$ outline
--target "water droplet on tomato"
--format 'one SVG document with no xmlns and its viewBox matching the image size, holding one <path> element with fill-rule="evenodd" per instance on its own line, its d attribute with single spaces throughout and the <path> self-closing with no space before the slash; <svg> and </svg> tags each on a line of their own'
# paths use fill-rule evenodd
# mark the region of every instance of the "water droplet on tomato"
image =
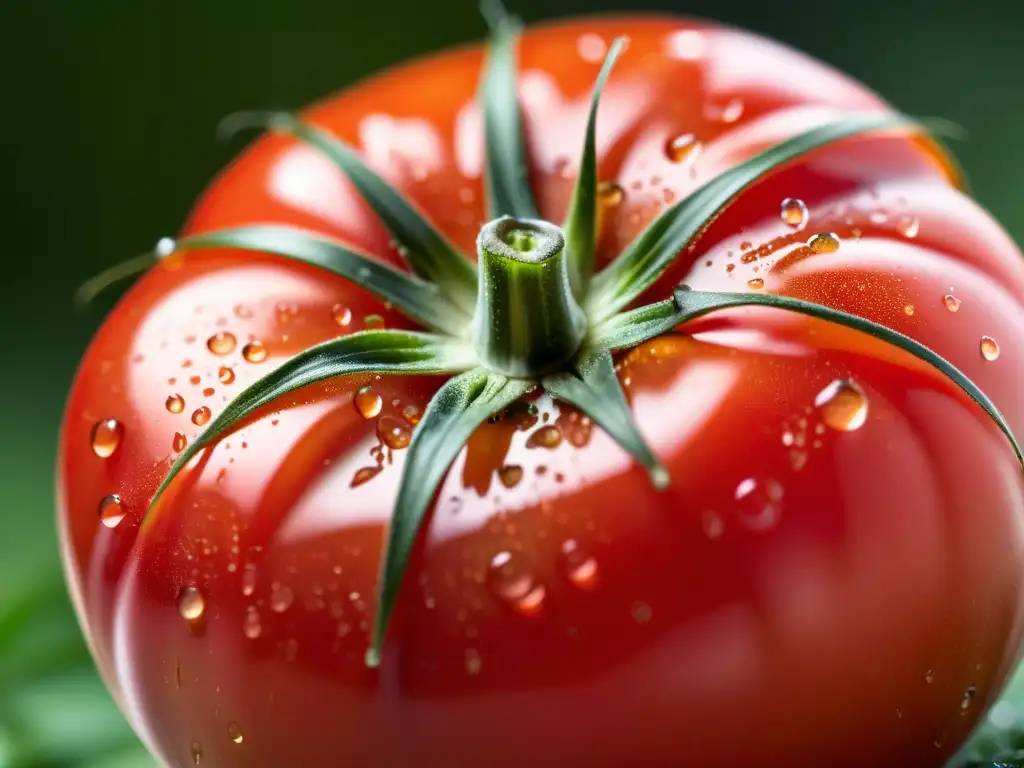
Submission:
<svg viewBox="0 0 1024 768">
<path fill-rule="evenodd" d="M 335 304 L 332 310 L 332 314 L 335 322 L 338 326 L 345 327 L 350 325 L 352 320 L 352 313 L 351 309 L 344 305 L 340 304 Z"/>
<path fill-rule="evenodd" d="M 365 330 L 382 330 L 386 328 L 385 318 L 378 314 L 369 314 L 364 317 L 363 321 Z"/>
<path fill-rule="evenodd" d="M 499 479 L 506 488 L 513 488 L 523 479 L 523 467 L 516 465 L 506 465 L 498 470 Z"/>
<path fill-rule="evenodd" d="M 99 505 L 99 517 L 102 524 L 108 528 L 114 528 L 119 525 L 126 515 L 126 511 L 121 498 L 118 494 L 110 494 L 102 499 Z"/>
<path fill-rule="evenodd" d="M 964 710 L 968 709 L 976 696 L 977 691 L 976 687 L 972 685 L 967 687 L 961 700 L 959 709 Z"/>
<path fill-rule="evenodd" d="M 176 432 L 173 437 L 172 442 L 172 448 L 174 451 L 179 453 L 185 450 L 187 443 L 187 438 L 182 432 Z"/>
<path fill-rule="evenodd" d="M 382 471 L 382 467 L 378 466 L 363 467 L 356 471 L 350 483 L 350 487 L 355 488 L 367 482 L 378 475 Z"/>
<path fill-rule="evenodd" d="M 243 348 L 242 353 L 243 357 L 247 362 L 254 363 L 263 362 L 267 357 L 267 349 L 261 341 L 255 340 L 246 344 Z"/>
<path fill-rule="evenodd" d="M 1000 349 L 998 344 L 994 338 L 986 335 L 981 338 L 980 349 L 983 357 L 988 361 L 996 361 L 1000 355 Z"/>
<path fill-rule="evenodd" d="M 935 682 L 936 678 L 936 674 L 934 670 L 930 669 L 925 673 L 925 681 L 927 684 L 931 684 Z"/>
<path fill-rule="evenodd" d="M 242 744 L 244 737 L 239 725 L 238 722 L 230 721 L 227 728 L 228 735 L 232 742 L 236 744 Z"/>
<path fill-rule="evenodd" d="M 181 588 L 178 597 L 178 607 L 179 613 L 184 620 L 191 622 L 199 621 L 203 617 L 206 605 L 204 596 L 197 586 L 192 585 L 188 585 Z"/>
<path fill-rule="evenodd" d="M 244 596 L 251 596 L 255 590 L 257 579 L 256 567 L 252 564 L 247 564 L 243 572 L 242 579 L 242 592 Z"/>
<path fill-rule="evenodd" d="M 211 410 L 206 406 L 202 406 L 194 411 L 191 418 L 192 422 L 198 426 L 202 426 L 208 422 L 211 416 Z"/>
<path fill-rule="evenodd" d="M 488 582 L 492 590 L 503 600 L 520 613 L 526 615 L 536 614 L 541 608 L 545 595 L 545 588 L 537 583 L 533 575 L 519 557 L 508 551 L 501 551 L 492 558 L 488 573 Z"/>
<path fill-rule="evenodd" d="M 569 581 L 576 586 L 585 589 L 593 588 L 597 584 L 598 566 L 596 559 L 585 552 L 576 539 L 568 539 L 562 543 L 561 548 L 562 567 Z"/>
<path fill-rule="evenodd" d="M 221 366 L 218 370 L 218 378 L 221 383 L 226 385 L 234 382 L 235 378 L 235 374 L 232 368 L 225 366 Z"/>
<path fill-rule="evenodd" d="M 241 319 L 250 319 L 253 317 L 253 313 L 251 309 L 244 305 L 236 305 L 233 311 L 236 316 Z"/>
<path fill-rule="evenodd" d="M 290 587 L 283 585 L 276 585 L 271 593 L 269 602 L 271 610 L 276 613 L 283 613 L 291 606 L 294 600 L 294 592 Z"/>
<path fill-rule="evenodd" d="M 701 149 L 701 144 L 693 133 L 684 133 L 671 138 L 666 144 L 665 150 L 669 160 L 675 163 L 691 162 L 695 160 Z"/>
<path fill-rule="evenodd" d="M 200 766 L 203 755 L 203 747 L 199 741 L 195 740 L 191 742 L 190 749 L 190 753 L 194 764 Z"/>
<path fill-rule="evenodd" d="M 254 640 L 260 637 L 262 633 L 262 626 L 260 617 L 258 611 L 254 606 L 250 606 L 247 611 L 246 616 L 243 622 L 243 634 L 249 639 Z"/>
<path fill-rule="evenodd" d="M 617 183 L 613 181 L 602 181 L 598 184 L 597 191 L 599 200 L 602 205 L 609 208 L 618 206 L 625 200 L 625 190 Z"/>
<path fill-rule="evenodd" d="M 476 676 L 480 673 L 482 666 L 482 659 L 479 653 L 476 649 L 467 649 L 465 652 L 465 669 L 470 676 Z"/>
<path fill-rule="evenodd" d="M 919 232 L 919 221 L 913 217 L 902 217 L 897 223 L 897 229 L 903 236 L 911 239 L 916 237 Z"/>
<path fill-rule="evenodd" d="M 815 235 L 808 241 L 808 245 L 814 253 L 821 254 L 829 254 L 834 253 L 840 248 L 840 240 L 835 234 L 827 232 L 823 232 Z"/>
<path fill-rule="evenodd" d="M 750 529 L 756 531 L 768 530 L 778 523 L 784 491 L 780 483 L 774 480 L 759 481 L 754 478 L 747 478 L 738 484 L 734 493 L 734 498 L 737 504 L 737 513 L 740 520 Z"/>
<path fill-rule="evenodd" d="M 384 445 L 394 450 L 398 450 L 406 448 L 410 444 L 412 437 L 412 432 L 408 425 L 399 420 L 392 417 L 383 417 L 378 421 L 377 428 L 378 437 Z"/>
<path fill-rule="evenodd" d="M 943 303 L 948 311 L 954 313 L 959 310 L 961 303 L 960 299 L 951 294 L 948 294 L 943 297 Z"/>
<path fill-rule="evenodd" d="M 754 290 L 763 288 L 764 284 L 764 279 L 757 277 L 759 278 L 753 278 L 747 281 L 747 285 Z"/>
<path fill-rule="evenodd" d="M 908 316 L 913 316 L 915 313 L 915 306 L 912 304 L 906 304 L 904 308 L 904 313 Z"/>
<path fill-rule="evenodd" d="M 858 429 L 865 423 L 868 411 L 868 401 L 866 395 L 854 381 L 849 379 L 836 379 L 820 391 L 813 402 L 820 411 L 822 420 L 826 426 L 838 431 L 852 431 Z"/>
<path fill-rule="evenodd" d="M 787 198 L 782 201 L 781 208 L 781 219 L 788 225 L 794 228 L 798 228 L 805 225 L 808 217 L 808 210 L 806 205 L 802 200 L 795 198 Z"/>
<path fill-rule="evenodd" d="M 357 410 L 364 419 L 370 419 L 379 415 L 383 406 L 383 399 L 371 386 L 367 385 L 358 390 L 354 398 L 354 403 Z"/>
<path fill-rule="evenodd" d="M 631 613 L 633 620 L 640 624 L 646 624 L 650 622 L 653 616 L 653 609 L 649 604 L 642 602 L 635 602 L 631 607 Z"/>
<path fill-rule="evenodd" d="M 552 449 L 556 447 L 561 443 L 562 437 L 560 430 L 556 427 L 552 425 L 545 425 L 531 434 L 527 442 L 527 447 L 532 448 L 540 447 L 541 448 Z"/>
<path fill-rule="evenodd" d="M 154 253 L 157 259 L 162 259 L 166 258 L 172 254 L 176 247 L 176 241 L 170 237 L 162 237 L 157 242 L 154 249 Z"/>
<path fill-rule="evenodd" d="M 207 345 L 208 349 L 215 355 L 226 355 L 232 352 L 236 347 L 237 341 L 235 336 L 229 332 L 218 332 L 208 338 Z"/>
<path fill-rule="evenodd" d="M 98 422 L 92 427 L 90 440 L 92 449 L 95 455 L 101 458 L 110 458 L 117 450 L 124 435 L 124 427 L 117 419 L 109 418 Z"/>
</svg>

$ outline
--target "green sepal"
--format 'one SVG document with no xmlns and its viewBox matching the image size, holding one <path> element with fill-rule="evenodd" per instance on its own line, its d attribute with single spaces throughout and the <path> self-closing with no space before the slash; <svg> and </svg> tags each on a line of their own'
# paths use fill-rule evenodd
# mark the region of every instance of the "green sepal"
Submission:
<svg viewBox="0 0 1024 768">
<path fill-rule="evenodd" d="M 289 134 L 322 152 L 345 174 L 362 197 L 387 228 L 398 244 L 399 253 L 415 274 L 438 285 L 464 311 L 471 314 L 474 308 L 477 284 L 476 266 L 457 249 L 402 195 L 379 175 L 368 167 L 356 151 L 341 139 L 322 128 L 305 122 L 288 112 L 245 112 L 233 115 L 222 122 L 221 131 L 234 132 L 244 127 L 256 127 Z"/>
<path fill-rule="evenodd" d="M 905 335 L 862 317 L 801 299 L 771 294 L 696 291 L 683 286 L 677 288 L 672 299 L 635 309 L 608 320 L 593 333 L 588 343 L 597 348 L 614 349 L 635 345 L 670 331 L 678 326 L 715 311 L 731 307 L 764 306 L 785 310 L 827 321 L 862 332 L 900 348 L 935 368 L 955 383 L 983 409 L 1008 439 L 1020 463 L 1024 468 L 1024 452 L 1002 414 L 985 393 L 954 365 L 927 347 Z"/>
<path fill-rule="evenodd" d="M 490 46 L 478 97 L 483 117 L 486 152 L 485 179 L 489 218 L 493 220 L 506 215 L 521 219 L 541 219 L 529 182 L 524 132 L 518 96 L 518 68 L 516 50 L 521 25 L 518 20 L 508 15 L 498 0 L 481 3 L 481 8 L 491 28 Z"/>
<path fill-rule="evenodd" d="M 357 251 L 338 241 L 311 231 L 284 225 L 253 225 L 209 232 L 190 236 L 178 241 L 175 246 L 175 252 L 206 248 L 231 248 L 273 254 L 317 267 L 347 279 L 392 305 L 409 318 L 431 329 L 453 336 L 463 336 L 467 332 L 471 317 L 449 299 L 439 287 Z"/>
<path fill-rule="evenodd" d="M 775 145 L 743 163 L 718 175 L 655 219 L 637 237 L 608 267 L 596 275 L 585 308 L 595 324 L 599 323 L 628 305 L 650 287 L 672 263 L 680 251 L 707 227 L 717 214 L 737 196 L 759 180 L 797 158 L 828 144 L 860 134 L 894 128 L 923 130 L 918 123 L 900 113 L 878 112 L 874 113 L 851 113 Z"/>
<path fill-rule="evenodd" d="M 260 408 L 283 396 L 314 383 L 337 377 L 362 373 L 385 374 L 440 374 L 464 371 L 476 364 L 475 355 L 470 347 L 461 342 L 427 333 L 392 330 L 360 332 L 325 342 L 302 351 L 242 391 L 178 457 L 157 489 L 150 504 L 151 510 L 174 479 L 195 455 L 236 427 Z"/>
<path fill-rule="evenodd" d="M 646 469 L 655 488 L 662 490 L 668 487 L 670 479 L 667 471 L 644 440 L 637 428 L 624 393 L 617 377 L 610 352 L 602 349 L 590 349 L 582 352 L 574 362 L 573 371 L 556 373 L 543 378 L 541 383 L 545 390 L 554 397 L 576 406 L 598 424 L 632 457 Z"/>
<path fill-rule="evenodd" d="M 586 134 L 577 181 L 567 217 L 564 225 L 570 282 L 575 296 L 579 301 L 586 294 L 593 271 L 597 220 L 597 187 L 596 122 L 598 106 L 607 80 L 614 65 L 625 47 L 626 39 L 621 36 L 612 43 L 594 86 L 586 130 Z"/>
<path fill-rule="evenodd" d="M 449 380 L 437 391 L 426 409 L 409 446 L 381 566 L 377 610 L 366 660 L 367 666 L 378 666 L 387 627 L 395 607 L 400 588 L 418 533 L 439 485 L 449 466 L 475 430 L 490 417 L 506 408 L 529 391 L 535 385 L 530 380 L 506 378 L 477 367 Z"/>
</svg>

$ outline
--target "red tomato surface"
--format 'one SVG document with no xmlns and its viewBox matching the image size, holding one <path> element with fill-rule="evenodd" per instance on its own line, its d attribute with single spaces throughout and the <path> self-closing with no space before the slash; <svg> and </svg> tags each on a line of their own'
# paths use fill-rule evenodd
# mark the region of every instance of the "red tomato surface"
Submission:
<svg viewBox="0 0 1024 768">
<path fill-rule="evenodd" d="M 407 577 L 379 670 L 364 666 L 380 553 L 404 458 L 403 444 L 439 379 L 359 377 L 311 387 L 251 420 L 200 458 L 141 531 L 140 521 L 177 448 L 245 386 L 308 345 L 362 328 L 368 315 L 381 314 L 389 327 L 412 327 L 354 284 L 279 258 L 219 250 L 171 257 L 140 280 L 107 319 L 84 358 L 67 406 L 60 453 L 60 520 L 73 595 L 101 670 L 140 735 L 170 766 L 702 766 L 938 766 L 962 743 L 1015 666 L 1024 628 L 1024 486 L 1014 454 L 992 421 L 944 376 L 897 349 L 843 328 L 765 308 L 723 311 L 623 355 L 620 373 L 641 431 L 666 464 L 674 483 L 663 495 L 601 430 L 540 394 L 536 413 L 481 426 L 443 483 Z M 929 142 L 889 135 L 845 140 L 772 174 L 727 209 L 646 298 L 662 299 L 679 279 L 697 288 L 773 291 L 813 300 L 885 323 L 935 349 L 972 377 L 1024 436 L 1024 263 L 1017 248 L 991 218 L 959 190 L 945 157 Z M 603 196 L 601 256 L 606 262 L 668 203 L 774 142 L 808 129 L 838 108 L 884 108 L 884 103 L 858 83 L 790 49 L 741 31 L 673 18 L 600 18 L 529 29 L 522 42 L 520 87 L 534 188 L 544 217 L 560 222 L 572 190 L 592 83 L 612 37 L 627 34 L 631 43 L 609 82 L 598 120 L 599 178 L 621 186 Z M 404 65 L 318 104 L 305 115 L 359 147 L 370 164 L 419 205 L 468 254 L 483 220 L 481 117 L 474 101 L 483 51 L 468 47 Z M 186 233 L 248 223 L 284 222 L 325 232 L 399 265 L 386 231 L 330 161 L 287 137 L 261 138 L 218 178 L 193 211 Z M 119 421 L 117 449 L 104 458 L 94 451 L 93 426 L 108 418 Z M 810 220 L 794 228 L 779 215 L 785 197 L 803 200 Z M 380 397 L 380 415 L 364 418 L 353 397 L 365 385 Z M 851 378 L 864 395 L 828 400 L 830 383 Z M 806 244 L 817 231 L 836 234 L 839 250 L 817 253 Z M 118 493 L 125 519 L 100 518 L 98 505 Z"/>
</svg>

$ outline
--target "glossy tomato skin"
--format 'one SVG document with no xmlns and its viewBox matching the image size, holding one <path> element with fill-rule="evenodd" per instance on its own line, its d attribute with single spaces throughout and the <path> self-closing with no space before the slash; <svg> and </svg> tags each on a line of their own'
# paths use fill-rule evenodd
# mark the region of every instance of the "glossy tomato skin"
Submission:
<svg viewBox="0 0 1024 768">
<path fill-rule="evenodd" d="M 625 354 L 619 369 L 640 429 L 671 471 L 673 486 L 661 495 L 601 430 L 540 394 L 529 408 L 478 430 L 443 484 L 412 563 L 379 670 L 363 666 L 380 550 L 400 474 L 405 440 L 439 380 L 361 377 L 309 388 L 263 412 L 204 455 L 141 525 L 148 501 L 175 453 L 231 396 L 301 348 L 383 319 L 390 328 L 409 324 L 353 285 L 279 258 L 222 251 L 173 256 L 140 280 L 108 318 L 86 355 L 68 401 L 60 455 L 60 517 L 71 590 L 101 670 L 141 737 L 170 766 L 501 765 L 938 766 L 957 749 L 1013 669 L 1021 644 L 1024 488 L 1014 454 L 990 420 L 944 377 L 899 351 L 843 328 L 767 310 L 724 311 Z M 933 347 L 972 377 L 1024 435 L 1024 409 L 1016 391 L 1024 373 L 1024 271 L 1017 248 L 988 216 L 956 189 L 950 167 L 927 141 L 896 135 L 854 139 L 815 153 L 751 188 L 719 218 L 646 298 L 659 299 L 680 279 L 700 288 L 779 291 L 865 315 Z M 865 88 L 799 54 L 743 32 L 672 18 L 605 18 L 530 29 L 522 41 L 520 86 L 534 187 L 545 218 L 561 220 L 571 192 L 590 88 L 610 39 L 626 33 L 631 43 L 608 86 L 599 117 L 600 178 L 619 183 L 622 192 L 604 195 L 601 257 L 611 257 L 659 211 L 714 174 L 840 109 L 884 108 Z M 316 106 L 306 115 L 351 142 L 468 253 L 483 220 L 481 119 L 473 103 L 482 51 L 468 48 L 406 65 Z M 277 136 L 258 140 L 206 191 L 186 228 L 189 233 L 245 223 L 285 222 L 329 233 L 398 265 L 387 234 L 340 174 L 312 150 Z M 94 451 L 94 424 L 111 417 L 121 424 L 116 450 L 103 458 Z M 800 198 L 810 218 L 794 227 L 779 216 L 784 198 Z M 118 493 L 125 518 L 100 520 L 98 505 Z M 816 232 L 834 232 L 839 250 L 808 247 Z M 854 382 L 837 406 L 834 381 Z M 687 133 L 701 146 L 680 154 Z"/>
</svg>

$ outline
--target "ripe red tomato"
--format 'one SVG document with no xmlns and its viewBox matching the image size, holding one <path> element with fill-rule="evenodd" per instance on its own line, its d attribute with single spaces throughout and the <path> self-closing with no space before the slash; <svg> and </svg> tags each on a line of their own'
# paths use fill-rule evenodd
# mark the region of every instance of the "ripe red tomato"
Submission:
<svg viewBox="0 0 1024 768">
<path fill-rule="evenodd" d="M 224 250 L 170 257 L 140 280 L 106 320 L 82 362 L 64 417 L 58 482 L 64 553 L 76 605 L 102 672 L 146 744 L 169 766 L 441 765 L 939 766 L 963 741 L 1016 664 L 1024 630 L 1024 486 L 1014 454 L 990 419 L 945 377 L 898 350 L 845 328 L 764 308 L 721 311 L 626 354 L 619 371 L 641 431 L 670 470 L 674 485 L 663 495 L 600 429 L 541 394 L 519 418 L 481 426 L 444 481 L 404 584 L 380 669 L 364 666 L 382 545 L 409 436 L 438 380 L 363 376 L 311 387 L 263 411 L 206 453 L 140 533 L 140 519 L 176 452 L 238 391 L 302 348 L 367 325 L 411 326 L 356 285 L 279 258 Z M 865 316 L 926 343 L 971 376 L 1024 435 L 1024 261 L 1005 233 L 961 191 L 947 157 L 927 140 L 890 136 L 844 140 L 788 166 L 743 193 L 646 296 L 661 299 L 684 277 L 693 288 L 778 291 Z M 624 33 L 631 43 L 608 84 L 597 124 L 602 217 L 601 256 L 607 262 L 661 209 L 715 175 L 839 108 L 882 109 L 883 101 L 847 77 L 784 47 L 740 31 L 670 18 L 601 18 L 530 29 L 522 38 L 520 87 L 533 185 L 544 217 L 558 222 L 568 206 L 593 80 L 611 38 Z M 347 140 L 469 254 L 483 221 L 481 116 L 474 102 L 482 50 L 465 48 L 402 66 L 314 106 L 305 116 Z M 331 234 L 399 266 L 385 230 L 336 167 L 290 137 L 259 139 L 216 180 L 193 211 L 186 233 L 250 223 L 288 222 Z"/>
</svg>

